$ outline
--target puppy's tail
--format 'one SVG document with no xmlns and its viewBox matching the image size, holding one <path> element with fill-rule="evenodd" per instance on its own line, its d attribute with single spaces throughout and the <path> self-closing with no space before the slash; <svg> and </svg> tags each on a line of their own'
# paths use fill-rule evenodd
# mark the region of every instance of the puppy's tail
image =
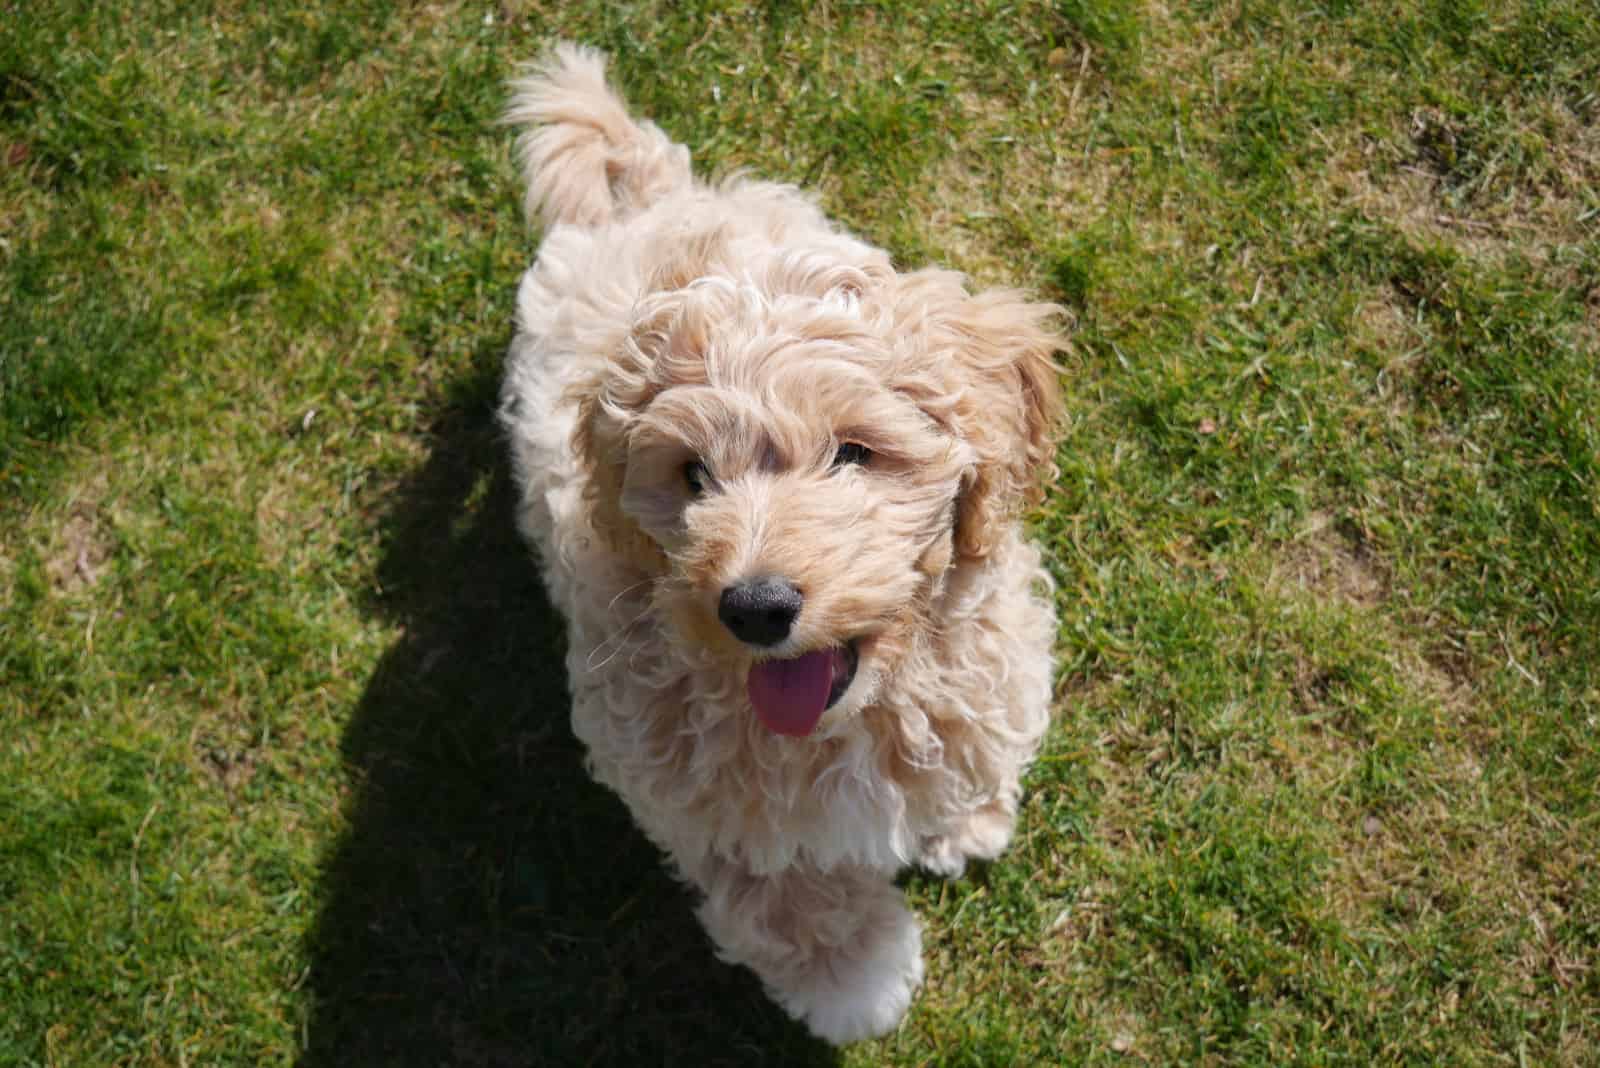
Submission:
<svg viewBox="0 0 1600 1068">
<path fill-rule="evenodd" d="M 526 185 L 525 210 L 530 220 L 593 226 L 640 211 L 661 196 L 692 183 L 688 149 L 673 142 L 652 122 L 632 119 L 619 95 L 605 82 L 606 57 L 594 50 L 569 43 L 559 43 L 511 83 L 512 97 L 504 122 L 523 128 L 517 142 L 517 153 Z"/>
</svg>

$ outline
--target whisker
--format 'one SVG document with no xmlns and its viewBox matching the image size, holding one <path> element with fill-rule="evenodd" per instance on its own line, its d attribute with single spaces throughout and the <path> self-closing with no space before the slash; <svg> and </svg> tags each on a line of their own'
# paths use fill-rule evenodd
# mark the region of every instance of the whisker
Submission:
<svg viewBox="0 0 1600 1068">
<path fill-rule="evenodd" d="M 636 644 L 629 653 L 628 666 L 629 671 L 637 675 L 639 671 L 636 661 L 638 655 L 646 647 L 642 644 Z"/>
<path fill-rule="evenodd" d="M 648 586 L 659 580 L 652 577 L 648 577 L 640 581 L 625 587 L 614 596 L 608 604 L 606 611 L 608 615 L 615 609 L 617 602 L 635 590 L 643 586 Z"/>
<path fill-rule="evenodd" d="M 586 671 L 594 671 L 603 667 L 627 646 L 630 633 L 633 627 L 651 610 L 646 606 L 630 620 L 596 645 L 585 659 Z M 602 661 L 596 662 L 595 657 L 614 644 L 615 645 Z"/>
</svg>

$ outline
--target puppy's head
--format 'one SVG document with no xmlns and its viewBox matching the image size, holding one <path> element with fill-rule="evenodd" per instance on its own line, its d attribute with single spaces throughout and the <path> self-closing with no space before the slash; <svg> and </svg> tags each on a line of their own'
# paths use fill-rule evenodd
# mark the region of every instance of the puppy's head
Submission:
<svg viewBox="0 0 1600 1068">
<path fill-rule="evenodd" d="M 1052 306 L 1027 303 L 1008 291 L 971 295 L 955 273 L 928 271 L 909 275 L 823 263 L 796 253 L 741 281 L 715 275 L 660 289 L 639 303 L 634 329 L 600 376 L 584 387 L 576 446 L 590 473 L 589 512 L 596 530 L 656 576 L 653 599 L 674 640 L 745 673 L 751 706 L 770 730 L 807 735 L 826 717 L 835 723 L 865 706 L 936 618 L 938 598 L 954 568 L 982 565 L 1049 463 L 1058 400 Z"/>
</svg>

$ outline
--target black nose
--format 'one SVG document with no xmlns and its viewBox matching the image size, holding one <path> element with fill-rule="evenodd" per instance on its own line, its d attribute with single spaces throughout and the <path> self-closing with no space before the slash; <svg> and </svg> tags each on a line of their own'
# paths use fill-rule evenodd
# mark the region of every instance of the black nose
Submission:
<svg viewBox="0 0 1600 1068">
<path fill-rule="evenodd" d="M 801 592 L 785 579 L 766 576 L 728 586 L 722 592 L 719 603 L 719 618 L 737 638 L 752 645 L 767 646 L 779 643 L 787 637 L 803 603 Z"/>
</svg>

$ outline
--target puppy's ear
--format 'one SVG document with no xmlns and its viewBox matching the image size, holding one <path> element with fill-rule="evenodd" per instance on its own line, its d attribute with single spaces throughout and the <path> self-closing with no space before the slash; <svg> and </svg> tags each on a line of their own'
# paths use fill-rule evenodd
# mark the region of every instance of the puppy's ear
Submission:
<svg viewBox="0 0 1600 1068">
<path fill-rule="evenodd" d="M 1062 406 L 1055 353 L 1064 347 L 1057 306 L 1026 301 L 1019 292 L 995 289 L 964 299 L 944 323 L 953 341 L 953 355 L 965 379 L 960 385 L 960 399 L 952 414 L 958 433 L 976 453 L 976 464 L 964 477 L 956 515 L 955 546 L 960 557 L 986 557 L 1023 505 L 1037 503 L 1047 478 L 1054 478 L 1054 445 Z"/>
<path fill-rule="evenodd" d="M 689 283 L 704 274 L 726 246 L 726 227 L 718 226 L 707 231 L 686 236 L 653 276 L 649 294 L 635 305 L 633 321 L 626 334 L 617 339 L 602 368 L 577 386 L 578 420 L 572 440 L 576 456 L 588 476 L 584 497 L 591 526 L 616 550 L 637 563 L 651 562 L 664 568 L 666 558 L 660 546 L 622 509 L 628 476 L 629 433 L 654 399 L 670 384 L 706 383 L 705 355 L 714 324 L 728 316 L 730 297 L 723 289 L 695 290 Z"/>
<path fill-rule="evenodd" d="M 647 401 L 641 392 L 642 376 L 630 374 L 616 362 L 609 369 L 577 384 L 578 416 L 572 439 L 575 457 L 588 476 L 583 493 L 584 508 L 595 534 L 630 561 L 658 568 L 665 563 L 660 547 L 623 511 L 621 500 L 627 474 L 629 425 Z"/>
<path fill-rule="evenodd" d="M 615 548 L 622 549 L 630 525 L 620 509 L 620 495 L 626 471 L 626 418 L 612 411 L 606 403 L 604 377 L 598 375 L 577 387 L 580 397 L 577 422 L 573 433 L 573 447 L 577 460 L 588 476 L 584 492 L 584 500 L 591 526 L 600 537 Z"/>
</svg>

